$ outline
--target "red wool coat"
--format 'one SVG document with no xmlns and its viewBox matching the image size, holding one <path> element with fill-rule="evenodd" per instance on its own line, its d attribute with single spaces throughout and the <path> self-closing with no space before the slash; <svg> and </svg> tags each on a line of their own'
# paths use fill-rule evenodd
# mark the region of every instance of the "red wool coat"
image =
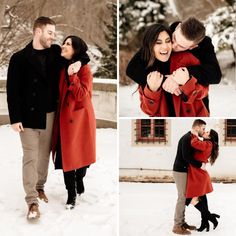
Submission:
<svg viewBox="0 0 236 236">
<path fill-rule="evenodd" d="M 211 182 L 210 177 L 207 171 L 197 168 L 190 164 L 188 168 L 187 182 L 186 191 L 186 198 L 191 198 L 193 197 L 202 196 L 213 191 L 212 183 Z M 200 161 L 204 163 L 207 163 L 212 151 L 212 143 L 209 141 L 201 141 L 196 137 L 198 136 L 193 135 L 191 141 L 191 146 L 195 149 L 194 156 L 195 159 Z"/>
<path fill-rule="evenodd" d="M 202 99 L 208 95 L 208 86 L 203 86 L 197 83 L 197 79 L 192 76 L 185 85 L 179 87 L 185 95 L 185 101 L 183 101 L 182 96 L 178 96 L 172 95 L 175 113 L 177 117 L 184 117 L 188 116 L 195 117 L 205 117 L 210 115 L 206 108 L 202 100 Z M 139 86 L 139 91 L 141 106 L 142 111 L 150 116 L 166 117 L 169 116 L 168 108 L 164 90 L 161 87 L 157 92 L 152 92 L 147 86 L 143 89 Z M 191 66 L 200 64 L 198 59 L 188 52 L 179 52 L 171 54 L 170 65 L 170 72 L 173 73 L 177 68 Z"/>
<path fill-rule="evenodd" d="M 96 123 L 95 116 L 91 99 L 92 95 L 92 83 L 93 79 L 89 65 L 84 65 L 76 75 L 69 76 L 69 88 L 65 76 L 65 69 L 61 73 L 59 87 L 59 103 L 58 112 L 56 116 L 53 133 L 52 146 L 53 159 L 55 162 L 55 155 L 58 138 L 60 132 L 61 144 L 62 160 L 63 170 L 68 171 L 78 169 L 82 167 L 87 166 L 95 162 L 96 150 L 95 146 L 96 134 Z"/>
</svg>

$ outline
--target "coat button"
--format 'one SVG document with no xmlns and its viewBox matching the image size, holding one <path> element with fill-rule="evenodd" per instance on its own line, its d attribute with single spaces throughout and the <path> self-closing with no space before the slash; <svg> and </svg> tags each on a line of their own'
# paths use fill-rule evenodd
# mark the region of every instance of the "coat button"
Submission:
<svg viewBox="0 0 236 236">
<path fill-rule="evenodd" d="M 31 106 L 30 111 L 34 111 L 35 109 L 36 108 L 32 107 Z"/>
<path fill-rule="evenodd" d="M 71 118 L 69 122 L 72 123 L 73 123 L 73 120 Z"/>
<path fill-rule="evenodd" d="M 186 112 L 189 113 L 191 112 L 191 109 L 186 109 Z"/>
<path fill-rule="evenodd" d="M 153 100 L 149 100 L 149 104 L 152 104 L 150 105 L 154 104 L 154 101 Z"/>
</svg>

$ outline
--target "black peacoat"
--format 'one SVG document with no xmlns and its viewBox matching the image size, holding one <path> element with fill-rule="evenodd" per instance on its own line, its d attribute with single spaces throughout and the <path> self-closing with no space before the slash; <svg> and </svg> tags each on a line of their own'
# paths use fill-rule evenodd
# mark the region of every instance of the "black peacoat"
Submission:
<svg viewBox="0 0 236 236">
<path fill-rule="evenodd" d="M 58 89 L 59 75 L 62 64 L 62 59 L 60 55 L 61 50 L 58 45 L 52 45 L 50 48 L 46 49 L 46 73 L 43 73 L 40 69 L 38 58 L 34 56 L 32 42 L 30 42 L 25 48 L 17 52 L 11 57 L 8 70 L 7 79 L 7 97 L 9 113 L 11 124 L 15 123 L 22 122 L 23 127 L 29 128 L 46 129 L 46 114 L 47 112 L 55 111 L 58 97 Z M 49 96 L 51 103 L 51 110 L 48 111 L 48 106 Z"/>
</svg>

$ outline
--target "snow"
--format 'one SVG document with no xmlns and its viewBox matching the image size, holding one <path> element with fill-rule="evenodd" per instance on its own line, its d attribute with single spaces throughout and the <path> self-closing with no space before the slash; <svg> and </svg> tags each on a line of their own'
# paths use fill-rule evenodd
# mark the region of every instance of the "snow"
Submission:
<svg viewBox="0 0 236 236">
<path fill-rule="evenodd" d="M 171 183 L 171 184 L 166 183 L 162 184 L 158 183 L 153 184 L 149 183 L 120 183 L 120 217 L 119 215 L 120 223 L 120 235 L 125 236 L 155 236 L 159 235 L 162 236 L 167 235 L 165 236 L 177 235 L 172 232 L 175 206 L 177 198 L 177 192 L 175 184 Z M 234 228 L 235 218 L 233 215 L 236 210 L 235 198 L 236 192 L 236 184 L 226 184 L 218 183 L 220 184 L 213 183 L 214 191 L 208 195 L 209 211 L 220 214 L 219 225 L 214 231 L 210 222 L 210 232 L 202 232 L 192 231 L 191 235 L 226 236 L 236 235 L 236 229 Z M 191 224 L 199 227 L 201 219 L 199 211 L 192 206 L 186 207 L 185 218 L 188 224 Z"/>
<path fill-rule="evenodd" d="M 101 78 L 94 78 L 93 81 L 93 83 L 97 83 L 108 84 L 117 84 L 117 80 L 115 79 L 107 79 L 103 78 L 105 79 Z"/>
<path fill-rule="evenodd" d="M 235 104 L 231 101 L 236 101 L 236 89 L 235 85 L 231 84 L 232 85 L 217 84 L 219 85 L 210 85 L 209 92 L 209 97 L 210 103 L 209 105 L 211 113 L 211 117 L 236 117 L 236 113 Z M 147 115 L 141 111 L 139 97 L 139 91 L 135 92 L 137 88 L 137 84 L 133 84 L 128 86 L 119 86 L 119 113 L 121 117 L 147 117 Z"/>
<path fill-rule="evenodd" d="M 35 223 L 30 223 L 26 220 L 27 206 L 24 199 L 25 195 L 23 188 L 21 171 L 22 153 L 20 140 L 18 135 L 13 131 L 9 125 L 0 126 L 0 158 L 1 162 L 0 167 L 0 210 L 1 214 L 0 229 L 0 235 L 17 236 L 25 236 L 30 235 L 39 236 L 43 235 L 48 236 L 60 235 L 65 236 L 74 234 L 84 236 L 92 236 L 97 235 L 108 236 L 117 235 L 117 176 L 118 168 L 116 154 L 116 129 L 97 129 L 97 162 L 89 168 L 86 176 L 84 180 L 85 184 L 85 193 L 78 199 L 74 210 L 65 210 L 65 203 L 67 196 L 63 180 L 63 175 L 61 170 L 55 170 L 51 160 L 50 163 L 48 179 L 45 188 L 46 193 L 49 199 L 49 203 L 40 202 L 40 206 L 41 218 Z"/>
<path fill-rule="evenodd" d="M 6 80 L 7 74 L 7 66 L 4 66 L 0 68 L 0 80 Z"/>
</svg>

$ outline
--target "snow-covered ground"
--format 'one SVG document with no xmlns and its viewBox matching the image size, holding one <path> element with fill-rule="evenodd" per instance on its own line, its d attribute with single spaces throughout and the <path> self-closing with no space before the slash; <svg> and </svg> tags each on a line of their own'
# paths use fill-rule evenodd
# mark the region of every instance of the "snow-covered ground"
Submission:
<svg viewBox="0 0 236 236">
<path fill-rule="evenodd" d="M 226 85 L 220 84 L 218 85 L 210 85 L 209 94 L 209 99 L 210 103 L 209 105 L 211 113 L 211 117 L 236 117 L 235 103 L 232 101 L 236 101 L 236 89 L 235 85 L 231 84 L 232 85 Z M 146 113 L 143 113 L 140 107 L 139 95 L 138 91 L 135 92 L 137 88 L 137 84 L 126 86 L 119 86 L 119 115 L 122 117 L 147 117 Z"/>
<path fill-rule="evenodd" d="M 65 236 L 69 235 L 92 236 L 96 235 L 107 236 L 117 235 L 118 189 L 118 166 L 116 152 L 117 130 L 113 129 L 97 129 L 97 162 L 89 168 L 85 180 L 85 192 L 77 201 L 76 208 L 70 211 L 65 209 L 64 205 L 67 197 L 61 170 L 55 170 L 51 160 L 50 165 L 48 179 L 45 189 L 49 199 L 49 203 L 40 203 L 41 219 L 35 224 L 31 224 L 26 220 L 27 206 L 24 199 L 25 194 L 23 189 L 21 168 L 22 154 L 21 146 L 19 137 L 8 125 L 0 126 L 0 236 L 26 236 L 30 235 L 39 236 L 43 235 L 48 236 Z"/>
<path fill-rule="evenodd" d="M 163 184 L 157 183 L 153 184 L 149 183 L 120 183 L 120 205 L 119 203 L 120 221 L 120 235 L 125 236 L 172 236 L 177 235 L 172 232 L 174 213 L 177 196 L 177 192 L 175 184 L 169 184 L 165 183 Z M 212 212 L 220 214 L 219 224 L 215 231 L 212 229 L 212 225 L 210 222 L 210 232 L 202 232 L 192 231 L 191 235 L 224 236 L 231 236 L 236 235 L 235 220 L 235 216 L 236 206 L 235 202 L 236 190 L 236 184 L 213 184 L 214 191 L 208 195 L 209 208 Z M 198 226 L 200 225 L 200 212 L 192 206 L 186 207 L 186 219 L 187 223 Z"/>
</svg>

